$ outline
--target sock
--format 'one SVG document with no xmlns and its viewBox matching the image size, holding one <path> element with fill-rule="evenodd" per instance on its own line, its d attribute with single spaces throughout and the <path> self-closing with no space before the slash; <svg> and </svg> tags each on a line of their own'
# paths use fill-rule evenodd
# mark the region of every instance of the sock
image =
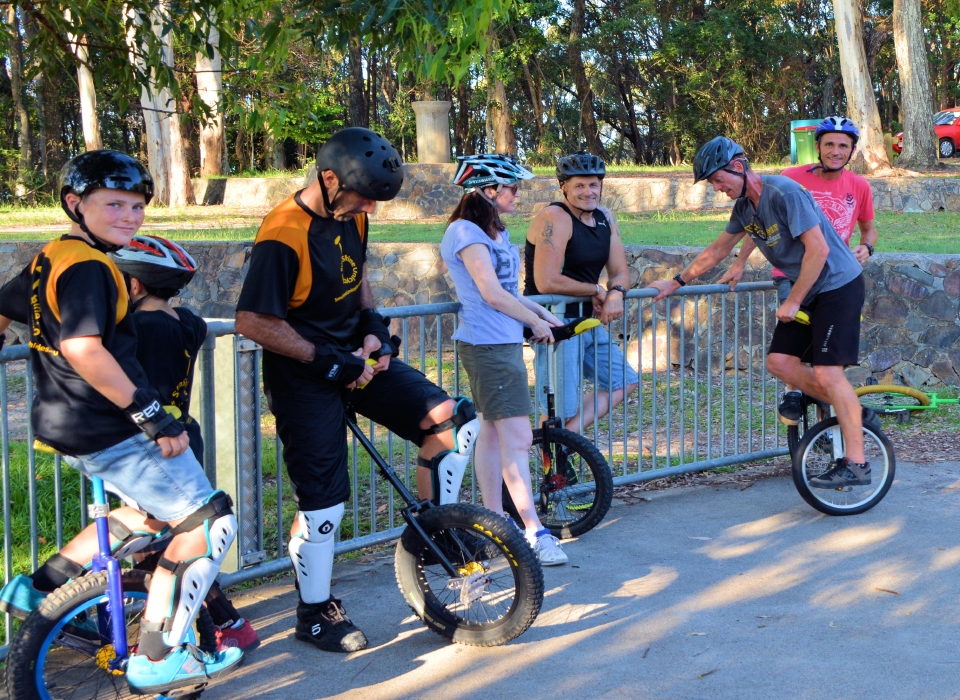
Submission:
<svg viewBox="0 0 960 700">
<path fill-rule="evenodd" d="M 230 626 L 241 617 L 239 613 L 223 592 L 218 584 L 214 583 L 211 587 L 205 599 L 205 603 L 213 621 L 216 625 L 222 628 Z"/>
<path fill-rule="evenodd" d="M 786 391 L 784 395 L 794 394 L 799 395 L 802 393 L 800 390 L 788 390 L 790 391 Z"/>
<path fill-rule="evenodd" d="M 239 618 L 231 627 L 234 629 L 239 629 L 243 626 L 245 622 L 244 618 Z"/>
<path fill-rule="evenodd" d="M 164 642 L 162 627 L 164 623 L 152 623 L 142 620 L 140 621 L 140 635 L 137 653 L 146 655 L 152 661 L 160 661 L 167 655 L 172 648 Z"/>
<path fill-rule="evenodd" d="M 86 569 L 58 553 L 52 556 L 31 575 L 34 588 L 42 592 L 51 592 L 65 584 L 70 580 L 82 576 Z"/>
<path fill-rule="evenodd" d="M 536 527 L 531 528 L 527 528 L 525 531 L 525 536 L 527 540 L 531 545 L 531 546 L 535 544 L 538 538 L 543 534 L 549 534 L 549 530 Z"/>
</svg>

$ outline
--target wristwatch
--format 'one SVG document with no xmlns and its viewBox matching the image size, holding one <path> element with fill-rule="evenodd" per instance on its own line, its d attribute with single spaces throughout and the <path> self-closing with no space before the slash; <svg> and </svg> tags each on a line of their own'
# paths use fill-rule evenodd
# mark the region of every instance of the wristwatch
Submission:
<svg viewBox="0 0 960 700">
<path fill-rule="evenodd" d="M 677 282 L 681 287 L 686 285 L 687 283 L 682 278 L 680 274 L 679 273 L 673 277 L 673 280 Z"/>
<path fill-rule="evenodd" d="M 867 248 L 870 255 L 872 257 L 874 253 L 874 246 L 864 243 L 863 245 Z"/>
<path fill-rule="evenodd" d="M 608 287 L 607 291 L 609 292 L 615 290 L 620 292 L 623 296 L 625 298 L 627 291 L 623 286 L 619 285 L 615 285 L 611 287 Z"/>
</svg>

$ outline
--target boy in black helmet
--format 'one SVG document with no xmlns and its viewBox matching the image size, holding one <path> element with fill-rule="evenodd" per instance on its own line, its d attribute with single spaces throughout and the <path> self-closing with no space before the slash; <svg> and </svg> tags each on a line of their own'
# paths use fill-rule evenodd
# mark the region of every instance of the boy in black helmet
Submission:
<svg viewBox="0 0 960 700">
<path fill-rule="evenodd" d="M 31 420 L 37 440 L 63 454 L 72 468 L 103 479 L 136 500 L 146 512 L 127 507 L 111 512 L 111 533 L 117 555 L 127 556 L 169 526 L 175 533 L 153 578 L 142 620 L 138 651 L 128 662 L 126 680 L 133 690 L 154 694 L 201 684 L 230 672 L 243 661 L 238 648 L 207 655 L 184 642 L 198 608 L 179 593 L 185 579 L 205 595 L 237 530 L 227 495 L 213 490 L 192 453 L 182 425 L 166 412 L 136 359 L 136 335 L 129 315 L 129 299 L 122 275 L 106 254 L 127 245 L 143 221 L 144 209 L 153 196 L 153 182 L 145 168 L 133 158 L 110 150 L 82 153 L 64 166 L 60 202 L 74 224 L 68 234 L 47 244 L 19 276 L 0 288 L 0 332 L 14 320 L 28 324 L 36 393 Z M 30 577 L 17 576 L 0 593 L 7 610 L 29 609 L 32 599 L 84 574 L 83 553 L 89 550 L 82 533 Z"/>
<path fill-rule="evenodd" d="M 350 652 L 364 648 L 368 640 L 346 615 L 340 601 L 329 594 L 336 535 L 350 490 L 347 462 L 345 399 L 361 414 L 420 446 L 419 492 L 455 500 L 478 426 L 471 402 L 464 399 L 453 400 L 416 370 L 391 357 L 390 334 L 375 305 L 364 271 L 367 242 L 367 217 L 378 203 L 395 197 L 404 179 L 399 154 L 381 135 L 364 128 L 348 128 L 332 136 L 318 153 L 318 179 L 269 212 L 258 232 L 237 309 L 236 330 L 262 345 L 265 394 L 277 421 L 277 431 L 299 511 L 289 545 L 300 592 L 295 637 L 329 651 Z M 366 359 L 376 352 L 381 356 L 374 366 L 366 365 Z M 439 488 L 441 472 L 445 488 Z"/>
</svg>

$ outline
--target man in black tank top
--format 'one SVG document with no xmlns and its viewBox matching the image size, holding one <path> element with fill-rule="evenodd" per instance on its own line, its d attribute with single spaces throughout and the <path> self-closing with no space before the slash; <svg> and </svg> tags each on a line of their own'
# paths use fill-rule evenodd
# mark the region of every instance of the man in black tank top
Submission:
<svg viewBox="0 0 960 700">
<path fill-rule="evenodd" d="M 549 205 L 534 218 L 528 230 L 525 251 L 525 295 L 546 294 L 591 297 L 589 301 L 566 305 L 565 317 L 597 316 L 604 325 L 623 317 L 625 291 L 630 285 L 630 274 L 615 214 L 600 206 L 605 165 L 601 159 L 582 151 L 560 159 L 556 170 L 564 200 Z M 612 343 L 606 328 L 602 326 L 567 344 L 564 354 L 564 392 L 559 404 L 568 429 L 577 431 L 588 426 L 622 401 L 640 383 L 636 373 L 628 364 L 619 346 Z M 593 393 L 583 396 L 583 412 L 580 416 L 580 372 L 586 380 L 595 381 L 599 391 L 597 416 L 595 415 Z M 600 286 L 599 281 L 604 268 L 608 274 L 606 288 Z"/>
</svg>

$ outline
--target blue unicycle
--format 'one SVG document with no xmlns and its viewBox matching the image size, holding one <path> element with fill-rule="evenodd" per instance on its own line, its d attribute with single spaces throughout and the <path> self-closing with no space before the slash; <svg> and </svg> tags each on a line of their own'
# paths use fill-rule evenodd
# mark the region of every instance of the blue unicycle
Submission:
<svg viewBox="0 0 960 700">
<path fill-rule="evenodd" d="M 145 607 L 150 573 L 136 570 L 121 570 L 119 561 L 111 555 L 108 521 L 109 507 L 102 479 L 92 477 L 93 502 L 87 507 L 96 524 L 100 552 L 94 559 L 89 573 L 72 581 L 50 594 L 24 622 L 12 641 L 6 662 L 6 688 L 11 700 L 65 700 L 69 699 L 100 700 L 136 697 L 125 681 L 126 662 L 135 649 L 139 634 L 139 622 Z M 195 628 L 189 641 L 208 651 L 216 649 L 214 624 L 205 608 L 201 608 Z M 180 688 L 156 699 L 177 698 L 181 700 L 199 697 L 205 684 Z"/>
</svg>

